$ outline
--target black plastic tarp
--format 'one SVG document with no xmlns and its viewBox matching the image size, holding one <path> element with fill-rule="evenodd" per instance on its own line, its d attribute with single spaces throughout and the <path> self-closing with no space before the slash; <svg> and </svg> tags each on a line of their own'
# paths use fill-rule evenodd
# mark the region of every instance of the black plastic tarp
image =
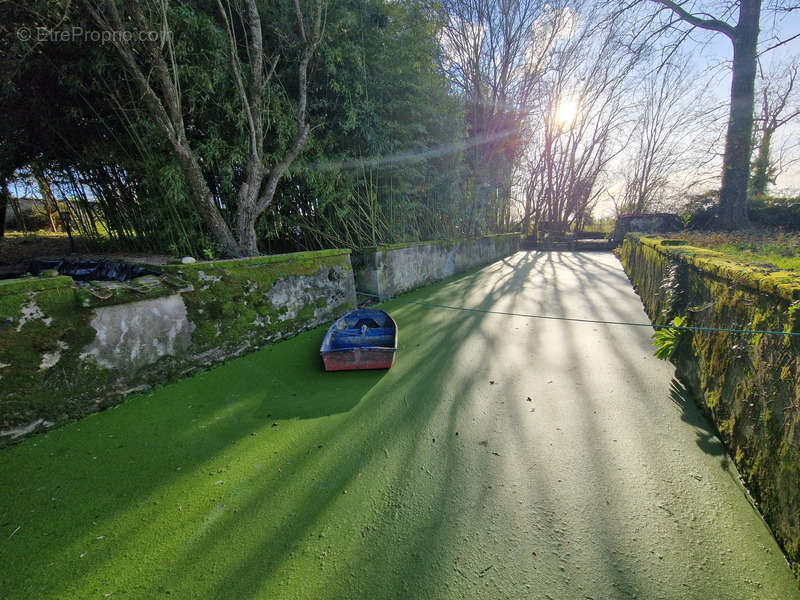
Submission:
<svg viewBox="0 0 800 600">
<path fill-rule="evenodd" d="M 78 281 L 119 281 L 126 282 L 138 277 L 146 275 L 161 275 L 160 272 L 138 265 L 122 262 L 117 262 L 105 260 L 84 260 L 80 261 L 60 260 L 44 260 L 36 259 L 29 263 L 28 272 L 34 275 L 39 275 L 43 270 L 56 269 L 60 275 L 67 275 Z"/>
</svg>

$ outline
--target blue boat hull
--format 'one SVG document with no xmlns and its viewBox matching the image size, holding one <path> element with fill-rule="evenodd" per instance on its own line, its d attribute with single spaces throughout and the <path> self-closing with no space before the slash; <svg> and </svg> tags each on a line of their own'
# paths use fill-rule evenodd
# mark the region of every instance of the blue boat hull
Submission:
<svg viewBox="0 0 800 600">
<path fill-rule="evenodd" d="M 320 351 L 326 371 L 374 369 L 387 369 L 391 367 L 397 350 L 397 327 L 390 315 L 384 311 L 376 309 L 360 309 L 349 312 L 336 321 L 329 329 L 323 340 Z"/>
</svg>

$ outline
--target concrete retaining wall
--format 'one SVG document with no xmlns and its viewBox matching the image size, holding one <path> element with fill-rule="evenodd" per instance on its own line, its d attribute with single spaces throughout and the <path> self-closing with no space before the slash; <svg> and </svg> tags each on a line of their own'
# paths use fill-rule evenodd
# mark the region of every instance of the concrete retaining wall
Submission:
<svg viewBox="0 0 800 600">
<path fill-rule="evenodd" d="M 333 250 L 166 267 L 165 277 L 145 276 L 128 284 L 101 282 L 78 287 L 70 277 L 45 277 L 0 281 L 0 447 L 35 431 L 53 426 L 119 402 L 126 394 L 184 375 L 327 322 L 355 305 L 355 287 L 348 251 Z"/>
<path fill-rule="evenodd" d="M 362 250 L 352 256 L 357 290 L 384 297 L 391 297 L 408 290 L 440 280 L 481 265 L 487 264 L 517 252 L 520 247 L 520 234 L 505 234 L 465 240 L 427 242 L 410 244 L 381 246 Z"/>
<path fill-rule="evenodd" d="M 613 238 L 617 243 L 621 243 L 627 234 L 633 232 L 648 233 L 657 232 L 662 233 L 679 231 L 684 228 L 683 223 L 677 215 L 668 213 L 650 213 L 652 214 L 623 215 L 618 218 L 615 227 Z"/>
<path fill-rule="evenodd" d="M 753 497 L 793 566 L 796 574 L 800 575 L 800 337 L 719 332 L 683 333 L 671 360 L 676 364 L 677 374 L 711 418 Z M 621 260 L 651 319 L 657 324 L 667 324 L 676 316 L 685 316 L 691 326 L 745 330 L 800 332 L 800 282 L 790 274 L 737 265 L 714 251 L 689 247 L 679 241 L 627 236 L 621 250 Z"/>
</svg>

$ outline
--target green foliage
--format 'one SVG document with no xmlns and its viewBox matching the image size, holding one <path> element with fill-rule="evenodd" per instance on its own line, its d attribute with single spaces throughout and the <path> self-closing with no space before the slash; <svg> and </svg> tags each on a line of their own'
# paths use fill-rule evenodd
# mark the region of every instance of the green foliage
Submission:
<svg viewBox="0 0 800 600">
<path fill-rule="evenodd" d="M 800 198 L 780 198 L 765 196 L 758 196 L 751 199 L 749 205 L 749 211 L 750 219 L 753 224 L 769 227 L 781 228 L 785 230 L 800 231 Z"/>
<path fill-rule="evenodd" d="M 683 209 L 680 215 L 688 229 L 693 230 L 698 230 L 711 229 L 714 221 L 718 213 L 719 201 L 719 193 L 716 189 L 705 193 L 692 196 L 689 201 Z"/>
<path fill-rule="evenodd" d="M 672 357 L 682 339 L 686 336 L 687 330 L 682 328 L 687 325 L 687 317 L 679 316 L 673 319 L 671 326 L 661 327 L 652 335 L 656 349 L 654 355 L 661 360 L 667 360 Z"/>
<path fill-rule="evenodd" d="M 773 228 L 794 231 L 800 231 L 800 198 L 784 198 L 761 195 L 754 195 L 748 201 L 748 213 L 751 224 L 758 227 Z M 712 191 L 692 197 L 689 203 L 685 206 L 681 215 L 689 229 L 696 230 L 703 230 L 712 229 L 718 213 L 719 201 L 718 191 Z"/>
<path fill-rule="evenodd" d="M 337 246 L 354 247 L 386 242 L 453 237 L 463 231 L 471 202 L 461 149 L 464 130 L 463 107 L 437 66 L 440 49 L 429 7 L 422 1 L 350 0 L 328 6 L 324 38 L 309 72 L 309 120 L 314 128 L 303 153 L 280 183 L 272 204 L 256 226 L 262 251 L 276 252 Z M 81 40 L 12 47 L 7 84 L 1 91 L 5 114 L 0 119 L 0 138 L 12 152 L 0 157 L 0 177 L 36 157 L 59 195 L 70 205 L 79 234 L 100 244 L 107 234 L 115 246 L 199 256 L 214 243 L 191 197 L 181 170 L 128 74 L 120 68 L 110 45 Z M 168 19 L 179 77 L 186 135 L 221 214 L 228 223 L 235 222 L 238 196 L 247 170 L 248 135 L 246 111 L 238 95 L 226 33 L 215 4 L 195 1 L 169 4 Z M 296 131 L 297 71 L 300 49 L 291 34 L 297 25 L 291 3 L 261 3 L 265 55 L 280 57 L 267 87 L 263 106 L 266 126 L 264 156 L 267 166 L 283 156 Z M 44 22 L 55 27 L 67 8 L 67 25 L 93 29 L 81 3 L 62 6 L 57 0 L 35 0 L 28 9 L 3 5 L 0 14 L 11 29 Z M 236 38 L 245 81 L 250 67 L 245 35 Z"/>
<path fill-rule="evenodd" d="M 376 0 L 362 0 L 330 6 L 326 42 L 320 51 L 310 109 L 318 122 L 323 124 L 304 157 L 280 186 L 275 210 L 263 220 L 262 227 L 271 244 L 295 237 L 292 228 L 300 228 L 300 247 L 366 246 L 389 242 L 452 237 L 460 224 L 464 175 L 458 143 L 464 128 L 459 100 L 451 96 L 446 80 L 435 67 L 438 48 L 434 28 L 420 2 L 387 3 Z"/>
</svg>

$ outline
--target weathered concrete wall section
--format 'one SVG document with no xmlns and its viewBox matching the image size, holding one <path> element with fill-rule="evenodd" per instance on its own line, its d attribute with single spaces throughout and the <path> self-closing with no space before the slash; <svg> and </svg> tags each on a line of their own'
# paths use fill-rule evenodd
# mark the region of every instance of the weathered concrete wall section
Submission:
<svg viewBox="0 0 800 600">
<path fill-rule="evenodd" d="M 169 267 L 165 278 L 143 277 L 128 284 L 94 282 L 91 287 L 77 287 L 69 276 L 0 281 L 0 447 L 30 433 L 117 403 L 126 393 L 167 381 L 329 321 L 356 304 L 355 287 L 348 251 L 333 250 Z"/>
<path fill-rule="evenodd" d="M 344 310 L 356 306 L 355 285 L 348 252 L 336 250 L 304 253 L 274 257 L 200 263 L 175 268 L 175 273 L 191 286 L 192 291 L 183 294 L 189 322 L 195 326 L 192 335 L 192 351 L 203 359 L 212 361 L 241 353 L 270 343 L 331 320 Z"/>
<path fill-rule="evenodd" d="M 618 218 L 615 227 L 613 239 L 618 242 L 622 242 L 626 235 L 631 232 L 648 233 L 656 232 L 661 233 L 673 232 L 682 230 L 684 227 L 683 223 L 677 215 L 668 213 L 650 213 L 652 214 L 623 215 Z"/>
<path fill-rule="evenodd" d="M 694 332 L 683 336 L 672 359 L 677 367 L 677 373 L 709 414 L 752 495 L 790 560 L 796 573 L 800 577 L 800 341 L 799 337 L 711 332 Z M 621 249 L 621 260 L 654 323 L 666 324 L 675 316 L 686 316 L 691 326 L 753 330 L 800 332 L 800 283 L 787 274 L 737 266 L 715 252 L 678 245 L 670 245 L 669 241 L 628 236 Z"/>
<path fill-rule="evenodd" d="M 96 339 L 83 349 L 82 358 L 92 357 L 99 366 L 108 369 L 138 369 L 156 362 L 164 356 L 173 356 L 186 352 L 190 347 L 192 326 L 188 320 L 185 306 L 181 294 L 174 294 L 169 296 L 114 306 L 97 308 L 90 325 L 96 332 Z"/>
<path fill-rule="evenodd" d="M 356 285 L 360 291 L 387 297 L 446 278 L 474 267 L 489 263 L 519 251 L 521 237 L 517 234 L 508 234 L 458 241 L 437 241 L 411 244 L 382 246 L 363 250 L 353 256 Z"/>
</svg>

